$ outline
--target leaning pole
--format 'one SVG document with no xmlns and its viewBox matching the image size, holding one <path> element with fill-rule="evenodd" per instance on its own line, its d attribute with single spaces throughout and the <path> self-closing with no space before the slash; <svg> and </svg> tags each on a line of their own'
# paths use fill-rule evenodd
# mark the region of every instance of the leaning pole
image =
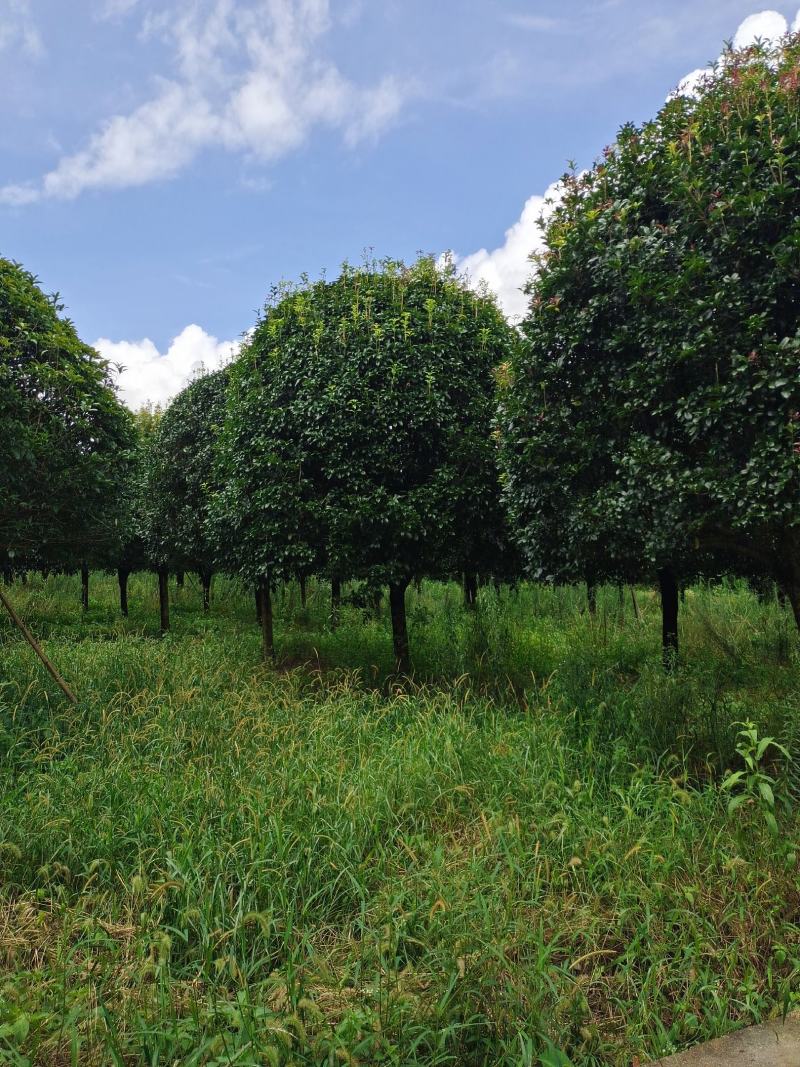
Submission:
<svg viewBox="0 0 800 1067">
<path fill-rule="evenodd" d="M 70 701 L 74 704 L 78 702 L 76 697 L 17 613 L 1 588 L 0 590 L 0 601 L 7 611 L 15 624 L 20 630 L 28 643 L 40 659 L 49 673 Z"/>
</svg>

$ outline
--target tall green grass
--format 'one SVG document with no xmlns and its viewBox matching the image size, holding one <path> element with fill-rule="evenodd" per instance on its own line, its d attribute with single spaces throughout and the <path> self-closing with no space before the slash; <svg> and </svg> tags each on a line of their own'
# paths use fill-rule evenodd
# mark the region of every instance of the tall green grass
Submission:
<svg viewBox="0 0 800 1067">
<path fill-rule="evenodd" d="M 660 670 L 658 603 L 641 589 L 641 622 L 613 588 L 603 589 L 596 618 L 589 617 L 581 589 L 481 590 L 478 612 L 465 612 L 458 588 L 427 583 L 408 597 L 415 679 L 410 685 L 393 678 L 389 621 L 353 604 L 332 632 L 325 586 L 312 587 L 305 611 L 293 586 L 276 597 L 279 667 L 262 666 L 251 597 L 233 583 L 217 582 L 211 614 L 201 615 L 198 589 L 173 590 L 172 633 L 158 638 L 155 582 L 141 575 L 131 581 L 131 617 L 117 618 L 115 581 L 93 574 L 91 610 L 82 616 L 75 579 L 34 579 L 11 594 L 81 698 L 68 707 L 9 625 L 0 625 L 0 1061 L 15 1064 L 188 1064 L 600 1065 L 646 1061 L 798 1004 L 800 886 L 791 769 L 776 763 L 779 834 L 772 834 L 753 803 L 728 816 L 719 776 L 735 763 L 736 721 L 748 719 L 797 750 L 799 674 L 795 638 L 779 605 L 762 605 L 741 586 L 691 589 L 685 599 L 682 667 L 670 678 Z"/>
</svg>

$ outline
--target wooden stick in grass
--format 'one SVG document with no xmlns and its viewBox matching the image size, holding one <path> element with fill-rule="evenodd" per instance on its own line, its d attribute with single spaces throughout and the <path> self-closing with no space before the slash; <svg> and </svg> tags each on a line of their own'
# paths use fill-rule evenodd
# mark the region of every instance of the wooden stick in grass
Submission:
<svg viewBox="0 0 800 1067">
<path fill-rule="evenodd" d="M 28 643 L 39 657 L 47 670 L 70 701 L 75 704 L 79 701 L 75 695 L 63 679 L 13 607 L 4 592 L 0 588 L 0 601 L 6 609 L 15 624 L 20 630 Z"/>
</svg>

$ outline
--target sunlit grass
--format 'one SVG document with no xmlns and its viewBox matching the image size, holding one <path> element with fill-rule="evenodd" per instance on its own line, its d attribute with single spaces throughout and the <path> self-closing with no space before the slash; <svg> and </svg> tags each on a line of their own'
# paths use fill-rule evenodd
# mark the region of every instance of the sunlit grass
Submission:
<svg viewBox="0 0 800 1067">
<path fill-rule="evenodd" d="M 641 623 L 612 587 L 602 590 L 597 617 L 588 616 L 582 589 L 482 590 L 477 615 L 464 612 L 458 588 L 427 583 L 408 595 L 415 682 L 402 686 L 393 678 L 389 622 L 351 605 L 334 633 L 328 624 L 327 587 L 313 587 L 304 612 L 294 586 L 276 597 L 279 669 L 262 666 L 251 596 L 230 582 L 218 581 L 210 616 L 201 615 L 198 589 L 173 590 L 172 633 L 160 640 L 154 579 L 132 578 L 130 619 L 117 618 L 115 580 L 93 574 L 91 610 L 82 617 L 76 580 L 60 576 L 13 587 L 12 596 L 81 698 L 71 709 L 6 622 L 0 623 L 0 961 L 0 1061 L 12 1063 L 283 1064 L 556 1064 L 621 1064 L 656 1057 L 793 1006 L 800 975 L 800 879 L 791 848 L 799 827 L 789 805 L 793 786 L 779 766 L 779 838 L 747 805 L 728 818 L 718 776 L 734 759 L 735 721 L 749 717 L 793 748 L 798 728 L 797 640 L 778 604 L 764 606 L 739 586 L 687 591 L 683 626 L 684 666 L 670 679 L 660 671 L 658 602 L 640 589 Z"/>
</svg>

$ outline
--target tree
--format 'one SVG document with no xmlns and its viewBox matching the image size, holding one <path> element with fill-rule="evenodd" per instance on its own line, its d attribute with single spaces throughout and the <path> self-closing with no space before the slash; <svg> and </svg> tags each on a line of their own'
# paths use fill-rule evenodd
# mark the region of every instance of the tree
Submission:
<svg viewBox="0 0 800 1067">
<path fill-rule="evenodd" d="M 162 414 L 160 407 L 153 409 L 146 407 L 136 412 L 133 417 L 136 435 L 132 461 L 128 469 L 127 477 L 120 488 L 121 506 L 121 535 L 117 552 L 110 561 L 110 566 L 116 568 L 120 594 L 120 609 L 123 616 L 128 616 L 128 581 L 131 573 L 155 569 L 147 541 L 148 526 L 149 472 L 153 454 L 155 436 Z"/>
<path fill-rule="evenodd" d="M 209 537 L 208 524 L 209 502 L 214 489 L 215 443 L 224 418 L 229 370 L 223 369 L 196 379 L 173 400 L 161 417 L 152 437 L 146 482 L 145 524 L 148 555 L 159 570 L 196 570 L 202 582 L 204 610 L 208 611 L 211 580 L 215 561 L 215 548 Z"/>
<path fill-rule="evenodd" d="M 503 448 L 508 500 L 516 529 L 531 566 L 550 577 L 600 576 L 621 579 L 657 573 L 662 592 L 665 655 L 669 663 L 677 649 L 677 579 L 733 568 L 741 571 L 769 560 L 788 592 L 797 585 L 800 458 L 796 446 L 800 385 L 797 374 L 799 292 L 795 253 L 800 237 L 797 171 L 798 45 L 794 39 L 771 51 L 760 47 L 727 55 L 695 98 L 675 97 L 651 123 L 622 128 L 616 143 L 586 175 L 565 177 L 561 202 L 553 210 L 524 328 L 525 344 L 509 366 L 502 404 Z"/>
<path fill-rule="evenodd" d="M 507 357 L 512 333 L 491 298 L 471 292 L 451 267 L 424 257 L 410 267 L 391 261 L 344 269 L 340 277 L 274 293 L 251 339 L 231 371 L 229 411 L 223 441 L 218 513 L 233 551 L 234 567 L 248 579 L 315 571 L 337 581 L 354 578 L 374 588 L 388 585 L 396 664 L 403 673 L 410 670 L 404 591 L 412 578 L 447 569 L 476 570 L 495 556 L 500 535 L 491 518 L 500 515 L 495 442 L 491 437 L 494 403 L 493 369 Z"/>
<path fill-rule="evenodd" d="M 34 277 L 17 264 L 0 257 L 0 496 L 0 559 L 26 558 L 40 564 L 72 565 L 106 551 L 119 537 L 118 489 L 130 462 L 133 434 L 132 419 L 117 398 L 110 380 L 108 364 L 78 337 L 72 324 L 63 316 L 58 296 L 43 295 Z"/>
</svg>

